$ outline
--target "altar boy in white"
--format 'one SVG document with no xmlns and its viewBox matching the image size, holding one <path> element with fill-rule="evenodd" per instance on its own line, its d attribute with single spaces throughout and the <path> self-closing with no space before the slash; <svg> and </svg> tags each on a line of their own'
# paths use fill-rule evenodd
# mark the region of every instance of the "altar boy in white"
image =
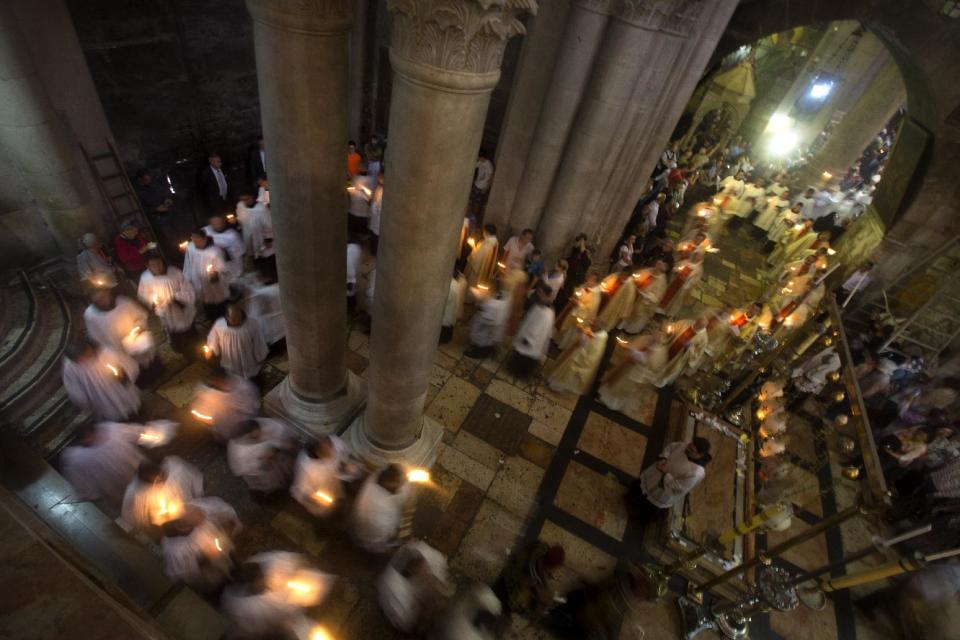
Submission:
<svg viewBox="0 0 960 640">
<path fill-rule="evenodd" d="M 207 347 L 212 355 L 219 356 L 222 367 L 230 373 L 249 379 L 258 375 L 268 354 L 268 348 L 259 324 L 255 321 L 247 319 L 246 315 L 238 305 L 231 304 L 227 306 L 225 317 L 216 320 L 207 338 Z"/>
</svg>

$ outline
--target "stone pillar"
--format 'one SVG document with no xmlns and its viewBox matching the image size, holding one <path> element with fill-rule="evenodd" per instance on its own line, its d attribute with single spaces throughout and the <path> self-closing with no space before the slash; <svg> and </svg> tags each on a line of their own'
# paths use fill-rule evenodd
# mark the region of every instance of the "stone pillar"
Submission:
<svg viewBox="0 0 960 640">
<path fill-rule="evenodd" d="M 531 148 L 537 125 L 560 49 L 565 25 L 570 9 L 570 0 L 555 0 L 541 6 L 524 39 L 517 72 L 511 87 L 509 102 L 496 150 L 494 179 L 485 209 L 484 222 L 495 224 L 501 237 L 508 238 L 511 230 L 520 231 L 511 225 L 511 213 Z"/>
<path fill-rule="evenodd" d="M 608 20 L 608 0 L 574 0 L 564 31 L 549 87 L 545 94 L 541 94 L 542 107 L 510 214 L 510 226 L 514 229 L 537 228 L 545 207 L 564 153 L 564 149 L 586 89 Z"/>
<path fill-rule="evenodd" d="M 615 0 L 612 5 L 612 18 L 594 68 L 541 224 L 539 244 L 548 262 L 561 256 L 575 235 L 582 231 L 595 236 L 602 224 L 619 212 L 617 201 L 626 193 L 642 190 L 658 156 L 671 133 L 737 3 L 733 0 L 714 2 L 695 0 L 679 4 L 670 0 Z M 602 262 L 610 249 L 602 246 L 595 259 Z"/>
<path fill-rule="evenodd" d="M 330 432 L 350 420 L 362 401 L 363 382 L 345 368 L 346 319 L 346 208 L 344 152 L 347 129 L 346 110 L 350 0 L 335 0 L 319 3 L 277 3 L 270 0 L 248 0 L 247 5 L 254 20 L 255 49 L 263 129 L 270 165 L 271 197 L 281 299 L 285 310 L 290 375 L 265 398 L 265 409 L 312 433 Z"/>
<path fill-rule="evenodd" d="M 65 124 L 55 112 L 33 60 L 30 51 L 9 4 L 0 5 L 0 147 L 7 162 L 15 168 L 60 252 L 72 256 L 78 251 L 78 239 L 84 233 L 91 231 L 104 233 L 103 219 L 86 186 L 83 170 L 76 159 L 76 142 L 71 137 Z M 24 244 L 46 245 L 46 239 L 21 238 Z"/>
<path fill-rule="evenodd" d="M 906 89 L 898 67 L 894 59 L 889 59 L 847 114 L 837 123 L 826 142 L 799 174 L 796 183 L 801 188 L 807 185 L 823 184 L 822 173 L 828 172 L 837 177 L 842 176 L 853 164 L 893 115 L 906 101 Z"/>
<path fill-rule="evenodd" d="M 491 92 L 497 82 L 506 39 L 525 30 L 516 16 L 521 9 L 536 10 L 534 0 L 393 0 L 389 6 L 394 13 L 391 59 L 394 72 L 386 163 L 387 167 L 370 352 L 369 389 L 366 411 L 352 426 L 348 436 L 354 448 L 372 465 L 396 460 L 414 464 L 431 464 L 442 433 L 442 427 L 422 414 L 462 224 Z"/>
<path fill-rule="evenodd" d="M 363 110 L 363 98 L 367 41 L 366 37 L 367 29 L 367 10 L 370 0 L 352 0 L 353 12 L 353 21 L 350 33 L 349 58 L 348 111 L 348 136 L 357 142 L 358 149 L 362 151 L 364 141 L 360 139 Z"/>
</svg>

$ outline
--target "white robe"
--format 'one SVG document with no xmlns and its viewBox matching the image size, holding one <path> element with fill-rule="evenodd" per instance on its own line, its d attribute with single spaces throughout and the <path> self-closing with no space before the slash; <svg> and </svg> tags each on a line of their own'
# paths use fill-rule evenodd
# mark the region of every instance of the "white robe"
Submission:
<svg viewBox="0 0 960 640">
<path fill-rule="evenodd" d="M 660 306 L 664 314 L 670 317 L 676 316 L 681 310 L 685 302 L 687 297 L 694 287 L 698 285 L 703 275 L 703 262 L 695 263 L 688 260 L 684 260 L 677 264 L 675 269 L 673 278 L 677 278 L 678 274 L 681 269 L 687 269 L 688 272 L 678 290 L 669 301 L 664 302 L 661 298 Z M 671 279 L 671 283 L 667 287 L 668 291 L 673 282 Z"/>
<path fill-rule="evenodd" d="M 349 243 L 346 248 L 346 284 L 356 284 L 360 270 L 360 264 L 362 256 L 362 249 L 359 244 Z"/>
<path fill-rule="evenodd" d="M 269 351 L 258 321 L 248 318 L 239 326 L 229 326 L 225 318 L 220 318 L 215 322 L 208 335 L 207 345 L 213 354 L 220 356 L 221 365 L 230 373 L 246 378 L 251 378 L 259 373 Z"/>
<path fill-rule="evenodd" d="M 122 420 L 135 413 L 140 408 L 141 402 L 139 389 L 134 384 L 139 372 L 139 367 L 135 361 L 124 353 L 101 347 L 98 354 L 89 360 L 76 362 L 64 357 L 63 368 L 63 384 L 68 397 L 77 408 L 91 411 L 99 420 Z M 123 383 L 111 372 L 107 364 L 125 372 L 128 379 Z"/>
<path fill-rule="evenodd" d="M 114 308 L 108 311 L 102 311 L 91 304 L 84 312 L 84 319 L 87 333 L 90 339 L 100 345 L 118 351 L 123 351 L 136 359 L 141 366 L 147 366 L 153 358 L 155 351 L 152 338 L 148 329 L 148 314 L 144 308 L 126 296 L 117 296 Z M 131 331 L 138 326 L 141 331 L 135 338 L 130 337 Z"/>
<path fill-rule="evenodd" d="M 520 354 L 529 358 L 538 360 L 542 362 L 546 359 L 552 335 L 554 330 L 555 313 L 552 307 L 536 303 L 532 308 L 528 310 L 514 338 L 513 343 L 514 350 Z"/>
<path fill-rule="evenodd" d="M 496 236 L 489 236 L 475 246 L 468 258 L 464 273 L 467 278 L 469 287 L 475 287 L 479 284 L 488 284 L 494 278 L 497 268 L 497 257 L 499 249 L 499 244 Z"/>
<path fill-rule="evenodd" d="M 292 466 L 292 453 L 297 447 L 297 440 L 289 427 L 275 420 L 267 418 L 257 418 L 257 422 L 260 426 L 260 437 L 256 440 L 247 435 L 230 440 L 227 449 L 228 466 L 233 474 L 243 479 L 249 488 L 257 491 L 270 492 L 278 490 L 286 486 L 290 479 Z"/>
<path fill-rule="evenodd" d="M 289 637 L 302 627 L 310 625 L 299 607 L 286 601 L 278 594 L 267 591 L 252 596 L 242 593 L 239 586 L 227 586 L 220 601 L 223 613 L 237 637 Z"/>
<path fill-rule="evenodd" d="M 155 523 L 152 519 L 152 511 L 155 507 L 155 496 L 159 493 L 163 495 L 169 505 L 178 505 L 181 513 L 186 502 L 203 495 L 203 476 L 197 469 L 177 456 L 171 456 L 164 459 L 161 465 L 167 476 L 162 482 L 147 485 L 136 476 L 128 486 L 124 495 L 120 521 L 128 530 L 147 531 Z"/>
<path fill-rule="evenodd" d="M 138 468 L 144 458 L 136 444 L 137 434 L 120 423 L 102 423 L 96 426 L 95 442 L 89 446 L 71 446 L 66 448 L 60 456 L 60 467 L 62 475 L 70 482 L 81 498 L 88 500 L 104 500 L 116 507 L 120 506 L 126 488 L 136 474 Z"/>
<path fill-rule="evenodd" d="M 600 284 L 590 288 L 585 286 L 577 289 L 572 299 L 574 306 L 564 319 L 557 331 L 558 335 L 557 341 L 559 348 L 564 349 L 571 344 L 580 335 L 577 329 L 577 324 L 589 324 L 597 317 L 602 300 L 602 290 Z"/>
<path fill-rule="evenodd" d="M 249 318 L 256 321 L 259 325 L 267 344 L 271 345 L 286 337 L 286 324 L 280 297 L 279 284 L 274 283 L 267 285 L 255 285 L 250 288 L 246 302 L 246 311 Z"/>
<path fill-rule="evenodd" d="M 180 582 L 202 590 L 214 589 L 227 580 L 233 564 L 230 557 L 232 542 L 227 533 L 214 523 L 209 521 L 204 521 L 195 527 L 190 534 L 185 536 L 165 537 L 160 543 L 165 575 L 175 582 Z"/>
<path fill-rule="evenodd" d="M 565 282 L 566 276 L 565 272 L 558 271 L 546 274 L 542 279 L 545 284 L 551 289 L 551 294 L 548 299 L 550 303 L 554 302 L 559 292 L 562 288 Z"/>
<path fill-rule="evenodd" d="M 243 204 L 238 204 L 238 217 L 241 221 L 246 250 L 251 252 L 254 258 L 266 258 L 274 255 L 274 248 L 271 242 L 268 247 L 267 240 L 272 241 L 274 237 L 271 211 L 265 205 L 258 203 L 253 207 L 248 208 Z M 240 219 L 240 208 L 245 209 L 244 217 Z"/>
<path fill-rule="evenodd" d="M 685 450 L 688 443 L 684 442 L 674 442 L 666 446 L 660 456 L 666 463 L 666 471 L 662 472 L 653 465 L 646 468 L 640 475 L 641 487 L 644 494 L 649 501 L 660 508 L 669 508 L 679 503 L 705 476 L 705 471 L 703 467 L 687 458 Z"/>
<path fill-rule="evenodd" d="M 447 583 L 449 579 L 447 561 L 440 552 L 421 541 L 414 541 L 405 545 L 395 553 L 390 562 L 377 580 L 378 601 L 384 614 L 395 628 L 406 633 L 413 631 L 421 615 L 422 609 L 421 601 L 431 588 L 420 580 L 404 577 L 401 572 L 410 557 L 422 556 L 433 579 L 441 583 Z"/>
<path fill-rule="evenodd" d="M 448 610 L 436 626 L 431 636 L 431 640 L 496 640 L 497 636 L 493 630 L 481 630 L 476 627 L 474 622 L 479 612 L 486 611 L 496 616 L 500 616 L 502 608 L 500 601 L 489 587 L 485 585 L 475 585 L 471 590 L 458 599 Z"/>
<path fill-rule="evenodd" d="M 504 298 L 483 297 L 477 302 L 477 310 L 471 322 L 470 340 L 471 344 L 481 347 L 488 347 L 498 345 L 503 339 L 507 321 L 511 310 L 509 298 Z"/>
<path fill-rule="evenodd" d="M 618 363 L 624 358 L 629 358 L 634 362 L 629 369 L 612 382 L 607 378 L 600 387 L 598 397 L 601 403 L 614 410 L 629 413 L 637 403 L 639 397 L 638 388 L 643 385 L 664 386 L 662 371 L 666 361 L 668 346 L 662 342 L 654 342 L 651 335 L 642 335 L 634 338 L 622 348 L 618 345 L 610 364 Z M 623 350 L 625 355 L 618 355 Z"/>
<path fill-rule="evenodd" d="M 184 332 L 192 326 L 195 315 L 196 293 L 179 268 L 170 266 L 164 275 L 155 275 L 148 270 L 141 275 L 138 290 L 138 297 L 144 304 L 152 307 L 165 329 L 173 333 Z"/>
<path fill-rule="evenodd" d="M 223 231 L 217 232 L 209 225 L 203 228 L 204 232 L 213 240 L 214 245 L 224 250 L 230 258 L 226 263 L 225 269 L 231 274 L 231 279 L 235 279 L 243 274 L 243 258 L 245 254 L 245 248 L 244 241 L 239 232 L 231 228 L 225 228 Z"/>
<path fill-rule="evenodd" d="M 233 273 L 228 267 L 224 257 L 223 250 L 215 245 L 209 245 L 200 251 L 191 241 L 186 250 L 183 273 L 195 291 L 197 300 L 204 304 L 218 304 L 223 302 L 230 296 L 230 284 L 233 279 Z M 211 270 L 220 276 L 214 282 L 210 276 Z"/>
<path fill-rule="evenodd" d="M 200 510 L 206 519 L 214 523 L 229 535 L 233 536 L 240 532 L 243 528 L 240 522 L 235 509 L 221 498 L 213 496 L 203 496 L 188 501 L 188 506 L 193 507 Z"/>
<path fill-rule="evenodd" d="M 333 443 L 334 454 L 329 459 L 319 459 L 311 457 L 304 452 L 299 453 L 295 464 L 293 481 L 290 488 L 291 496 L 313 515 L 323 517 L 331 514 L 339 501 L 346 496 L 344 482 L 353 480 L 360 471 L 350 460 L 350 451 L 342 440 L 335 436 L 330 436 Z M 316 494 L 320 490 L 335 501 L 331 505 L 316 498 Z"/>
<path fill-rule="evenodd" d="M 450 327 L 454 326 L 461 315 L 463 298 L 462 297 L 463 290 L 457 278 L 453 278 L 450 283 L 442 320 L 442 325 L 446 327 Z"/>
<path fill-rule="evenodd" d="M 257 202 L 269 207 L 270 205 L 270 194 L 269 190 L 261 186 L 258 189 Z"/>
<path fill-rule="evenodd" d="M 387 551 L 395 545 L 406 502 L 411 491 L 409 483 L 404 483 L 396 494 L 391 493 L 378 484 L 379 473 L 373 473 L 364 483 L 355 501 L 353 515 L 353 532 L 358 545 L 370 551 L 380 553 Z"/>
<path fill-rule="evenodd" d="M 212 423 L 211 428 L 220 436 L 225 439 L 233 437 L 241 423 L 254 417 L 260 405 L 260 396 L 256 386 L 244 378 L 234 375 L 230 377 L 230 389 L 225 391 L 202 384 L 197 387 L 192 407 L 199 412 L 212 417 Z"/>
</svg>

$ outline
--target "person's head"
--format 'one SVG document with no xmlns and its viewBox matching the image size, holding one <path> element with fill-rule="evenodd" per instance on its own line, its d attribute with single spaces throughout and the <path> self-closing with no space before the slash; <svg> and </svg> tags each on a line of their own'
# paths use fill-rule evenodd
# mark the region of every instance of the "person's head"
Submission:
<svg viewBox="0 0 960 640">
<path fill-rule="evenodd" d="M 161 466 L 151 461 L 146 460 L 140 463 L 137 472 L 137 476 L 140 481 L 146 484 L 157 484 L 163 482 L 166 478 L 166 474 Z"/>
<path fill-rule="evenodd" d="M 248 207 L 253 207 L 256 201 L 255 197 L 252 193 L 244 192 L 239 195 L 239 200 L 244 206 Z"/>
<path fill-rule="evenodd" d="M 580 247 L 585 247 L 587 242 L 587 235 L 583 233 L 579 233 L 575 238 L 575 244 L 582 246 Z"/>
<path fill-rule="evenodd" d="M 222 166 L 222 160 L 219 154 L 212 154 L 208 156 L 208 161 L 211 167 L 215 169 L 220 169 Z"/>
<path fill-rule="evenodd" d="M 833 234 L 829 231 L 822 231 L 818 236 L 818 240 L 822 242 L 829 242 Z"/>
<path fill-rule="evenodd" d="M 520 240 L 522 244 L 526 244 L 532 241 L 534 234 L 533 230 L 529 228 L 524 228 L 520 235 Z"/>
<path fill-rule="evenodd" d="M 97 352 L 96 346 L 87 338 L 71 343 L 67 348 L 65 352 L 66 357 L 70 360 L 77 363 L 86 361 L 95 357 Z"/>
<path fill-rule="evenodd" d="M 162 257 L 155 253 L 151 253 L 147 259 L 147 267 L 151 274 L 158 276 L 166 274 L 166 265 Z"/>
<path fill-rule="evenodd" d="M 561 272 L 565 274 L 568 270 L 569 266 L 568 262 L 564 259 L 559 259 L 554 268 L 554 272 Z"/>
<path fill-rule="evenodd" d="M 215 214 L 208 217 L 209 224 L 213 230 L 219 233 L 225 230 L 227 226 L 225 216 L 221 214 Z"/>
<path fill-rule="evenodd" d="M 243 587 L 244 592 L 250 595 L 256 595 L 262 593 L 266 590 L 266 577 L 260 564 L 255 562 L 247 562 L 239 566 L 235 574 L 235 582 Z"/>
<path fill-rule="evenodd" d="M 599 280 L 598 276 L 596 272 L 591 271 L 586 274 L 585 285 L 587 287 L 592 287 L 596 286 Z"/>
<path fill-rule="evenodd" d="M 763 308 L 761 302 L 753 302 L 746 310 L 747 315 L 751 317 L 755 316 L 761 313 Z"/>
<path fill-rule="evenodd" d="M 707 238 L 707 236 L 705 232 L 700 231 L 695 235 L 694 240 L 694 245 L 699 245 L 703 243 Z"/>
<path fill-rule="evenodd" d="M 661 204 L 666 201 L 666 194 L 662 193 L 661 193 L 656 196 L 656 202 L 660 203 Z"/>
<path fill-rule="evenodd" d="M 208 240 L 206 233 L 203 229 L 195 229 L 191 234 L 191 241 L 197 249 L 202 249 L 206 248 Z"/>
<path fill-rule="evenodd" d="M 145 168 L 141 168 L 136 171 L 135 178 L 138 183 L 145 186 L 151 184 L 153 180 L 153 176 L 149 169 Z"/>
<path fill-rule="evenodd" d="M 705 330 L 708 326 L 710 321 L 710 316 L 701 316 L 696 319 L 693 324 L 693 328 L 697 331 Z"/>
<path fill-rule="evenodd" d="M 478 153 L 478 158 L 483 159 L 489 159 L 489 155 L 488 151 L 484 148 L 480 148 L 479 152 Z"/>
<path fill-rule="evenodd" d="M 655 271 L 662 273 L 666 273 L 669 267 L 665 260 L 656 260 L 654 264 Z"/>
<path fill-rule="evenodd" d="M 406 477 L 401 467 L 395 463 L 390 463 L 385 468 L 380 471 L 377 481 L 379 485 L 391 493 L 397 493 L 403 486 L 406 482 Z"/>
<path fill-rule="evenodd" d="M 637 238 L 638 237 L 634 234 L 629 234 L 626 239 L 626 244 L 631 245 L 635 243 Z"/>
<path fill-rule="evenodd" d="M 246 317 L 245 313 L 240 305 L 232 303 L 227 305 L 224 316 L 229 326 L 234 327 L 242 325 Z"/>
<path fill-rule="evenodd" d="M 349 139 L 348 144 L 348 154 L 352 154 L 356 153 L 357 147 L 355 141 Z"/>
<path fill-rule="evenodd" d="M 98 288 L 92 290 L 89 295 L 90 302 L 93 306 L 102 311 L 107 311 L 112 309 L 115 304 L 115 295 L 112 289 L 104 288 Z"/>
<path fill-rule="evenodd" d="M 742 180 L 746 177 L 745 176 L 744 172 L 741 170 L 736 172 L 735 177 L 736 180 Z"/>
<path fill-rule="evenodd" d="M 810 187 L 805 190 L 804 195 L 805 198 L 811 198 L 815 196 L 816 191 L 814 188 Z"/>
<path fill-rule="evenodd" d="M 485 238 L 490 237 L 495 237 L 497 233 L 496 225 L 491 224 L 485 224 L 483 227 L 483 234 Z"/>
<path fill-rule="evenodd" d="M 130 239 L 134 239 L 139 233 L 139 229 L 135 221 L 130 219 L 124 222 L 121 228 L 121 233 L 125 238 Z"/>
<path fill-rule="evenodd" d="M 531 262 L 537 263 L 543 261 L 542 251 L 539 249 L 534 249 L 531 253 L 530 258 Z"/>
<path fill-rule="evenodd" d="M 707 439 L 698 436 L 693 438 L 691 442 L 686 446 L 685 451 L 686 455 L 689 460 L 698 464 L 704 467 L 711 459 L 710 453 L 711 447 L 710 443 Z"/>
<path fill-rule="evenodd" d="M 97 441 L 97 430 L 94 424 L 88 422 L 84 422 L 76 429 L 76 441 L 80 446 L 87 447 L 92 446 Z"/>
<path fill-rule="evenodd" d="M 398 571 L 402 577 L 409 580 L 429 572 L 429 567 L 423 555 L 419 552 L 415 552 L 406 558 L 402 566 L 398 567 Z"/>
<path fill-rule="evenodd" d="M 793 205 L 792 205 L 790 210 L 794 213 L 799 214 L 802 212 L 803 205 L 799 202 L 798 202 Z"/>
<path fill-rule="evenodd" d="M 81 243 L 85 249 L 90 250 L 96 250 L 102 247 L 102 243 L 97 235 L 93 233 L 85 233 L 81 239 Z"/>
<path fill-rule="evenodd" d="M 320 460 L 327 460 L 332 459 L 335 455 L 335 448 L 332 440 L 329 435 L 325 435 L 320 438 L 311 441 L 307 443 L 306 448 L 308 455 L 312 458 Z"/>
</svg>

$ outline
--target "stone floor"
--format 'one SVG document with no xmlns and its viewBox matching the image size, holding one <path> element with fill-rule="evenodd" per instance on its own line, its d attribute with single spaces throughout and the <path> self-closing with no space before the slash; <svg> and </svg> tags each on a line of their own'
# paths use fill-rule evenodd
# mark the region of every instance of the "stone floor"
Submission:
<svg viewBox="0 0 960 640">
<path fill-rule="evenodd" d="M 479 362 L 463 355 L 468 345 L 468 326 L 458 325 L 452 341 L 437 350 L 425 411 L 445 429 L 431 487 L 420 488 L 411 530 L 448 556 L 459 583 L 494 580 L 513 547 L 538 538 L 565 546 L 568 562 L 559 578 L 562 588 L 607 575 L 619 558 L 643 558 L 642 533 L 628 518 L 622 501 L 627 485 L 660 452 L 673 403 L 673 390 L 645 389 L 638 410 L 627 416 L 606 409 L 591 396 L 576 397 L 552 392 L 540 377 L 517 381 L 503 366 L 504 355 Z M 228 470 L 222 448 L 188 414 L 194 386 L 209 372 L 206 362 L 189 362 L 161 345 L 162 371 L 144 391 L 144 414 L 150 418 L 168 417 L 182 423 L 179 437 L 162 453 L 180 455 L 204 471 L 207 494 L 221 496 L 236 507 L 245 528 L 236 542 L 240 558 L 268 549 L 296 549 L 310 556 L 321 569 L 340 576 L 329 600 L 313 614 L 339 638 L 397 638 L 378 610 L 373 583 L 384 561 L 354 549 L 343 531 L 319 528 L 297 504 L 284 495 L 272 501 L 254 497 Z M 794 500 L 799 514 L 788 533 L 758 537 L 761 550 L 850 502 L 850 492 L 833 492 L 832 466 L 816 463 L 827 458 L 827 437 L 795 438 L 802 442 L 791 455 L 799 479 Z M 803 609 L 758 618 L 752 632 L 756 638 L 866 639 L 891 636 L 866 625 L 854 612 L 848 596 L 839 595 L 821 613 Z M 705 281 L 690 304 L 744 303 L 759 294 L 759 255 L 745 233 L 723 237 L 720 254 L 708 254 Z M 680 623 L 673 594 L 656 603 L 645 603 L 630 614 L 621 638 L 680 638 Z M 867 530 L 831 531 L 788 553 L 782 561 L 790 567 L 812 568 L 864 544 Z M 358 321 L 347 339 L 349 369 L 364 377 L 368 363 L 368 337 Z M 281 381 L 288 368 L 283 353 L 271 356 L 263 372 L 264 394 Z M 516 639 L 549 637 L 528 621 L 514 617 L 508 637 Z M 820 426 L 807 424 L 803 427 L 820 434 Z M 707 640 L 716 636 L 709 632 L 697 637 Z"/>
</svg>

